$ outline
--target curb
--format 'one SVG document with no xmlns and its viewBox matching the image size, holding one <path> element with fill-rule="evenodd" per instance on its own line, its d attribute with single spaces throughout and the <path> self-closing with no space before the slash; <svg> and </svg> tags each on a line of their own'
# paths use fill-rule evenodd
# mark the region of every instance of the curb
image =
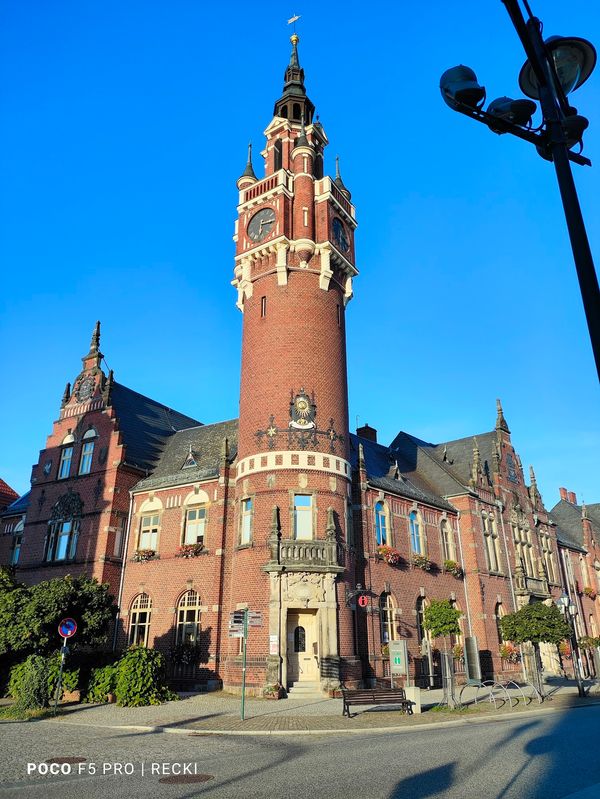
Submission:
<svg viewBox="0 0 600 799">
<path fill-rule="evenodd" d="M 410 733 L 416 730 L 431 730 L 467 726 L 471 724 L 498 723 L 506 723 L 519 718 L 529 718 L 541 714 L 550 714 L 599 706 L 600 700 L 579 706 L 557 707 L 540 707 L 534 710 L 521 711 L 517 713 L 500 717 L 493 715 L 483 715 L 476 718 L 467 718 L 441 722 L 395 726 L 351 729 L 336 728 L 304 730 L 220 730 L 197 729 L 188 727 L 173 727 L 158 725 L 91 725 L 86 723 L 61 719 L 42 719 L 37 723 L 64 724 L 72 726 L 93 727 L 97 729 L 107 729 L 136 732 L 177 734 L 181 735 L 196 736 L 313 736 L 338 734 L 342 735 L 400 733 Z"/>
</svg>

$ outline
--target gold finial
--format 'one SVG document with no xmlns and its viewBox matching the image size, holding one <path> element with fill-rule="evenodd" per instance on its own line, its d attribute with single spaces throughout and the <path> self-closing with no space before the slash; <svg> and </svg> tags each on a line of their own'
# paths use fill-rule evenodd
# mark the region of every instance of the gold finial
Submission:
<svg viewBox="0 0 600 799">
<path fill-rule="evenodd" d="M 299 40 L 299 36 L 295 33 L 294 32 L 290 38 L 290 41 L 294 46 L 298 44 Z"/>
</svg>

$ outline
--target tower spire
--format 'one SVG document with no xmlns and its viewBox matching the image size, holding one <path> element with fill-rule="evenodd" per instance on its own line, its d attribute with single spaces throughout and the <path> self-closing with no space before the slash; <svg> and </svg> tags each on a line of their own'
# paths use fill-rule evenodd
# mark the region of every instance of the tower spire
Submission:
<svg viewBox="0 0 600 799">
<path fill-rule="evenodd" d="M 299 36 L 294 32 L 290 38 L 290 42 L 292 43 L 292 52 L 291 52 L 289 65 L 290 67 L 300 69 L 299 61 L 298 52 L 297 46 L 299 41 Z"/>
<path fill-rule="evenodd" d="M 334 183 L 337 187 L 348 200 L 352 199 L 351 198 L 351 194 L 345 185 L 342 179 L 340 171 L 339 160 L 340 162 L 339 155 L 336 155 L 336 173 Z"/>
<path fill-rule="evenodd" d="M 90 345 L 90 354 L 95 354 L 99 352 L 100 338 L 100 321 L 97 321 L 91 338 Z"/>
<path fill-rule="evenodd" d="M 496 430 L 502 430 L 505 432 L 510 433 L 508 425 L 504 417 L 501 401 L 500 398 L 496 400 L 497 411 Z"/>
<path fill-rule="evenodd" d="M 248 150 L 247 161 L 245 169 L 241 176 L 238 178 L 237 185 L 239 189 L 246 187 L 257 181 L 257 177 L 254 171 L 252 161 L 252 144 L 250 140 L 248 144 Z"/>
<path fill-rule="evenodd" d="M 283 94 L 275 104 L 274 115 L 299 123 L 304 115 L 306 125 L 311 125 L 314 113 L 314 106 L 307 96 L 304 84 L 304 71 L 300 65 L 298 51 L 299 36 L 294 32 L 290 38 L 292 49 L 288 65 L 284 75 L 284 81 Z"/>
</svg>

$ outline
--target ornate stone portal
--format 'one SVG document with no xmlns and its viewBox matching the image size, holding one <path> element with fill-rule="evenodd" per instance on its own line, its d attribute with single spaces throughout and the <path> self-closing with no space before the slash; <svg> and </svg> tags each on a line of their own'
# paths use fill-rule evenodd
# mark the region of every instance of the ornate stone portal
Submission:
<svg viewBox="0 0 600 799">
<path fill-rule="evenodd" d="M 270 598 L 269 631 L 272 647 L 268 662 L 267 679 L 269 683 L 281 682 L 284 686 L 288 685 L 290 674 L 290 655 L 292 655 L 294 642 L 288 635 L 288 615 L 294 615 L 307 611 L 314 611 L 315 621 L 314 633 L 316 646 L 314 653 L 317 659 L 319 676 L 321 689 L 325 691 L 339 688 L 339 662 L 337 622 L 336 574 L 328 572 L 318 573 L 303 571 L 286 572 L 278 569 L 270 572 Z M 275 643 L 279 652 L 274 654 Z M 308 645 L 314 645 L 311 640 Z"/>
</svg>

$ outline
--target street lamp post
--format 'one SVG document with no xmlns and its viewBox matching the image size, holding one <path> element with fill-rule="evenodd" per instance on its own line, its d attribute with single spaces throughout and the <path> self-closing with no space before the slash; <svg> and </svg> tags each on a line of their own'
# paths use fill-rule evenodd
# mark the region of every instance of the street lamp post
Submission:
<svg viewBox="0 0 600 799">
<path fill-rule="evenodd" d="M 577 611 L 575 605 L 564 592 L 560 598 L 555 601 L 557 605 L 563 614 L 566 621 L 570 628 L 571 646 L 574 672 L 578 690 L 578 695 L 582 697 L 586 696 L 581 676 L 579 665 L 579 655 L 573 619 Z"/>
<path fill-rule="evenodd" d="M 600 379 L 600 290 L 582 214 L 569 162 L 591 166 L 590 160 L 581 155 L 583 133 L 589 121 L 568 104 L 567 95 L 583 84 L 593 71 L 596 61 L 596 52 L 591 43 L 577 37 L 552 37 L 543 41 L 540 20 L 532 14 L 527 0 L 522 0 L 529 16 L 526 23 L 518 0 L 503 0 L 528 58 L 519 75 L 520 89 L 529 97 L 539 100 L 543 117 L 542 126 L 532 129 L 532 117 L 536 110 L 536 104 L 530 100 L 517 100 L 507 97 L 496 98 L 484 112 L 485 88 L 478 84 L 475 72 L 461 65 L 446 71 L 439 82 L 444 101 L 453 109 L 483 123 L 498 134 L 509 133 L 534 144 L 542 157 L 554 163 L 570 239 L 596 367 Z M 571 149 L 577 145 L 581 146 L 578 153 Z"/>
</svg>

